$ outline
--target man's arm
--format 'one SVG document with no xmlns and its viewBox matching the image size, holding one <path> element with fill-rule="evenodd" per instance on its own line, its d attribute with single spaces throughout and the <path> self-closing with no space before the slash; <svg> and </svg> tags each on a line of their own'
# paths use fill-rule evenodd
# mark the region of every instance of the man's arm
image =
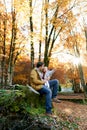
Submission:
<svg viewBox="0 0 87 130">
<path fill-rule="evenodd" d="M 36 71 L 34 70 L 33 69 L 30 76 L 33 82 L 34 83 L 38 85 L 43 85 L 45 82 L 40 79 L 38 79 L 38 75 Z"/>
</svg>

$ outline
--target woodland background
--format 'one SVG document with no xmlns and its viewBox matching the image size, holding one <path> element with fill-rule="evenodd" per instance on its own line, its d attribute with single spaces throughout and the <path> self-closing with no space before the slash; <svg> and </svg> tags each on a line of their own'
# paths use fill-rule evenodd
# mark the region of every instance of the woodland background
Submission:
<svg viewBox="0 0 87 130">
<path fill-rule="evenodd" d="M 56 71 L 52 78 L 57 78 L 60 82 L 61 85 L 67 86 L 71 84 L 74 86 L 75 93 L 76 92 L 84 91 L 86 96 L 87 94 L 87 88 L 86 84 L 87 80 L 87 30 L 87 23 L 86 25 L 87 20 L 86 16 L 87 10 L 86 5 L 87 7 L 87 1 L 79 0 L 23 0 L 18 0 L 20 1 L 14 0 L 7 1 L 3 0 L 0 0 L 0 88 L 5 88 L 14 84 L 25 84 L 23 85 L 29 84 L 29 77 L 31 69 L 32 69 L 37 61 L 44 61 L 45 65 L 49 67 L 49 69 L 56 68 Z"/>
</svg>

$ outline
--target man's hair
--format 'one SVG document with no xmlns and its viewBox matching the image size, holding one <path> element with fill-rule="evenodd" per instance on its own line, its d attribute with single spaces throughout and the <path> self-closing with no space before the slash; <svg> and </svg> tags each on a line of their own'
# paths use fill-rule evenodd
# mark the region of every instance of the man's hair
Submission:
<svg viewBox="0 0 87 130">
<path fill-rule="evenodd" d="M 43 65 L 45 64 L 42 62 L 38 62 L 36 66 L 38 68 L 42 66 Z"/>
</svg>

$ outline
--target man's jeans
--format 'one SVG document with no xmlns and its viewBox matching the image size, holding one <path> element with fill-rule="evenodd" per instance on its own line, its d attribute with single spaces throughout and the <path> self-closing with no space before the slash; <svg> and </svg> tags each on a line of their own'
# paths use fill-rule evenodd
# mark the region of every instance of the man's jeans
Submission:
<svg viewBox="0 0 87 130">
<path fill-rule="evenodd" d="M 49 80 L 49 82 L 50 88 L 46 87 L 48 86 L 43 85 L 43 86 L 39 91 L 39 92 L 41 95 L 45 94 L 46 96 L 46 113 L 51 113 L 52 105 L 52 101 L 51 103 L 52 98 L 55 98 L 56 97 L 58 92 L 58 88 L 59 84 L 57 79 L 52 79 L 54 80 Z"/>
</svg>

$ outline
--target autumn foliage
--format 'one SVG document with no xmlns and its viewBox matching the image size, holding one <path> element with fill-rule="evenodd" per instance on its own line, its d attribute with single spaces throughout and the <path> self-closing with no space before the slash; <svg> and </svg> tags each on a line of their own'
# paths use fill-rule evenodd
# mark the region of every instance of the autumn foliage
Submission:
<svg viewBox="0 0 87 130">
<path fill-rule="evenodd" d="M 61 83 L 65 83 L 68 81 L 73 81 L 78 83 L 82 85 L 85 91 L 86 91 L 86 87 L 85 85 L 87 81 L 87 76 L 84 66 L 86 67 L 87 62 L 86 58 L 87 54 L 87 35 L 86 23 L 85 25 L 83 21 L 84 26 L 82 28 L 80 21 L 78 21 L 80 14 L 79 10 L 81 1 L 76 1 L 76 0 L 72 2 L 69 0 L 64 0 L 63 2 L 59 0 L 55 1 L 47 1 L 49 0 L 41 1 L 35 1 L 35 4 L 33 0 L 28 1 L 20 0 L 21 1 L 14 0 L 9 3 L 9 9 L 6 2 L 1 0 L 0 5 L 1 8 L 0 13 L 0 64 L 0 80 L 1 86 L 10 85 L 17 83 L 21 84 L 25 84 L 29 83 L 29 76 L 31 69 L 32 68 L 33 68 L 36 61 L 44 61 L 45 65 L 49 67 L 49 69 L 52 68 L 56 68 L 56 71 L 52 78 L 57 78 L 60 82 Z M 74 9 L 78 10 L 75 15 L 75 13 Z M 37 12 L 41 12 L 37 14 Z"/>
</svg>

